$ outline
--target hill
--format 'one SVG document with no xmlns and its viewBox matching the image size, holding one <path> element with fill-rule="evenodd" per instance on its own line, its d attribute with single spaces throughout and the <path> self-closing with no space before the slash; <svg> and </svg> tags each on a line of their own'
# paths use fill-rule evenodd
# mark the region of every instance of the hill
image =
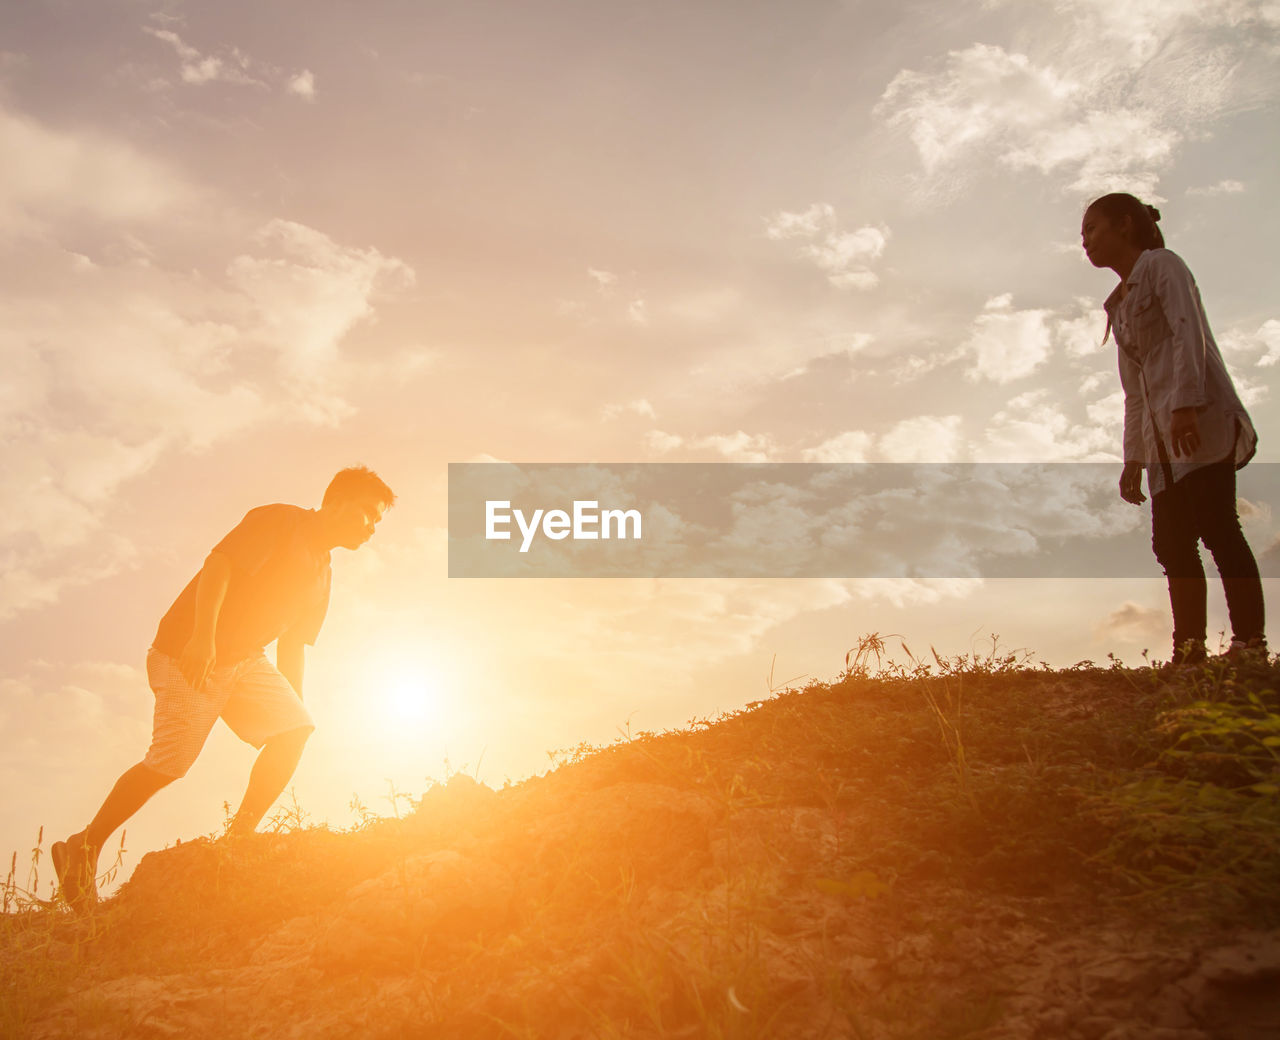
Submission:
<svg viewBox="0 0 1280 1040">
<path fill-rule="evenodd" d="M 1262 1040 L 1280 1035 L 1280 665 L 1211 663 L 1170 677 L 1153 668 L 1036 668 L 1012 653 L 883 665 L 884 641 L 869 636 L 838 681 L 785 690 L 746 709 L 672 733 L 628 735 L 609 747 L 572 749 L 551 773 L 494 791 L 461 774 L 433 787 L 400 819 L 371 819 L 351 832 L 311 829 L 183 844 L 145 856 L 130 880 L 89 918 L 32 906 L 10 880 L 0 924 L 0 1029 L 6 1037 L 539 1038 L 631 1037 L 1171 1040 Z"/>
</svg>

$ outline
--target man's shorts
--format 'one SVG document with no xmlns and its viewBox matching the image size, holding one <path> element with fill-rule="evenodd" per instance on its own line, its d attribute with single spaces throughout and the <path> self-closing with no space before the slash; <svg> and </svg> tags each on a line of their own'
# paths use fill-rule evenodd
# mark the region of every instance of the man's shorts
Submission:
<svg viewBox="0 0 1280 1040">
<path fill-rule="evenodd" d="M 287 679 L 262 654 L 223 668 L 214 668 L 200 692 L 193 689 L 181 673 L 176 659 L 151 647 L 147 656 L 147 670 L 155 701 L 152 741 L 143 763 L 162 775 L 177 778 L 185 775 L 198 756 L 219 715 L 239 738 L 259 748 L 270 738 L 297 729 L 315 729 L 314 721 Z"/>
</svg>

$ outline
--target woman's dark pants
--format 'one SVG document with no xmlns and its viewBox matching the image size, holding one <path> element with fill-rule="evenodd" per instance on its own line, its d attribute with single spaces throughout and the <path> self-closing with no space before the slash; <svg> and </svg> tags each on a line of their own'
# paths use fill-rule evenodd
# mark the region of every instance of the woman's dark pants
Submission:
<svg viewBox="0 0 1280 1040">
<path fill-rule="evenodd" d="M 1206 638 L 1206 609 L 1207 587 L 1198 544 L 1202 540 L 1211 553 L 1222 578 L 1234 640 L 1262 641 L 1264 630 L 1264 602 L 1258 566 L 1240 527 L 1236 505 L 1235 468 L 1230 459 L 1194 470 L 1175 483 L 1166 468 L 1166 487 L 1152 500 L 1152 546 L 1167 576 L 1174 623 L 1175 653 L 1190 640 L 1202 645 Z"/>
</svg>

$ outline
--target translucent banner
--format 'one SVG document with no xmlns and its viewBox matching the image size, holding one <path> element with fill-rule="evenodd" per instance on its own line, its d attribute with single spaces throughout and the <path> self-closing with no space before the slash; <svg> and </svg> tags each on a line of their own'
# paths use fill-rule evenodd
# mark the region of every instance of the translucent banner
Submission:
<svg viewBox="0 0 1280 1040">
<path fill-rule="evenodd" d="M 703 578 L 1161 578 L 1150 547 L 1150 501 L 1139 508 L 1119 499 L 1117 463 L 996 464 L 534 464 L 450 464 L 449 469 L 449 575 L 458 578 L 698 577 Z M 1255 462 L 1236 474 L 1240 513 L 1264 576 L 1280 576 L 1272 517 L 1280 511 L 1280 467 Z M 1205 550 L 1206 571 L 1212 573 L 1211 555 Z"/>
</svg>

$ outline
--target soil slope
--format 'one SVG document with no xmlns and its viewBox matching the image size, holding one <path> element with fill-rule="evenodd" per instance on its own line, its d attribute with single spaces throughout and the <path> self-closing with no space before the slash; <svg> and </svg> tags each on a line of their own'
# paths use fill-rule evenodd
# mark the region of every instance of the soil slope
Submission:
<svg viewBox="0 0 1280 1040">
<path fill-rule="evenodd" d="M 496 792 L 460 774 L 430 789 L 408 814 L 342 833 L 321 829 L 183 844 L 145 856 L 127 885 L 89 917 L 26 905 L 10 887 L 11 912 L 0 918 L 0 1032 L 32 1038 L 427 1037 L 1024 1038 L 1111 1040 L 1261 1040 L 1280 1036 L 1280 811 L 1276 789 L 1280 718 L 1275 667 L 1264 661 L 1236 670 L 1221 662 L 1181 675 L 1087 665 L 1057 673 L 1002 655 L 869 669 L 880 643 L 873 638 L 840 681 L 783 692 L 740 712 L 663 735 L 642 734 L 603 749 L 576 748 L 555 771 Z"/>
</svg>

